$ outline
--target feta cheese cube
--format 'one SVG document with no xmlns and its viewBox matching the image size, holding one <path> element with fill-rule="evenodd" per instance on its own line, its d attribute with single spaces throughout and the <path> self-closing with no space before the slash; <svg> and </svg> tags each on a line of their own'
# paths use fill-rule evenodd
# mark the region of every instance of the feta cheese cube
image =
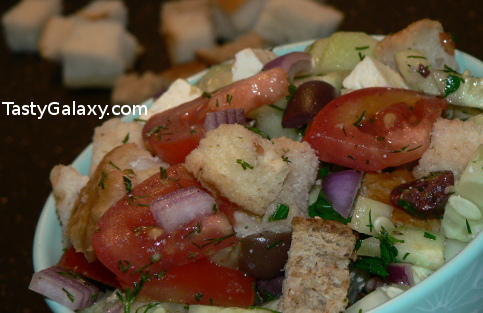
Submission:
<svg viewBox="0 0 483 313">
<path fill-rule="evenodd" d="M 178 79 L 173 82 L 166 92 L 163 93 L 153 104 L 148 110 L 147 115 L 140 116 L 139 118 L 148 119 L 154 115 L 175 107 L 187 102 L 191 101 L 201 96 L 203 92 L 202 90 L 194 86 L 191 86 L 186 80 L 182 79 Z"/>
<path fill-rule="evenodd" d="M 64 84 L 69 87 L 79 88 L 88 87 L 113 87 L 116 81 L 131 64 L 134 60 L 138 46 L 136 39 L 130 34 L 126 32 L 120 24 L 116 22 L 101 21 L 103 22 L 96 22 L 82 23 L 75 28 L 63 46 L 61 51 L 63 63 L 63 76 Z"/>
<path fill-rule="evenodd" d="M 352 71 L 344 80 L 342 84 L 344 88 L 354 90 L 371 87 L 388 87 L 409 89 L 400 74 L 396 72 L 389 67 L 369 56 L 366 56 Z"/>
<path fill-rule="evenodd" d="M 161 19 L 162 23 L 161 32 L 164 36 L 167 44 L 170 61 L 174 64 L 186 63 L 195 59 L 195 52 L 200 49 L 213 47 L 215 43 L 214 30 L 212 24 L 210 11 L 206 1 L 198 0 L 182 0 L 184 1 L 168 2 L 163 5 L 161 13 Z"/>
<path fill-rule="evenodd" d="M 43 28 L 50 17 L 60 14 L 61 10 L 61 0 L 23 0 L 7 12 L 2 18 L 2 22 L 6 37 L 7 45 L 12 51 L 19 52 L 34 52 L 38 50 L 38 42 Z"/>
<path fill-rule="evenodd" d="M 246 48 L 238 52 L 235 56 L 235 60 L 232 66 L 232 81 L 235 82 L 239 80 L 247 78 L 256 74 L 260 72 L 265 64 L 277 57 L 273 52 L 267 50 Z"/>
</svg>

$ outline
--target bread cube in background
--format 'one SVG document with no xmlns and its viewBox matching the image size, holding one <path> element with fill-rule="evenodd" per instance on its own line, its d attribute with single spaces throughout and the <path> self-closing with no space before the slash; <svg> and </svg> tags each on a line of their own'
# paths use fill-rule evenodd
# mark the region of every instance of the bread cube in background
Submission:
<svg viewBox="0 0 483 313">
<path fill-rule="evenodd" d="M 207 1 L 203 0 L 181 0 L 183 1 L 168 2 L 163 5 L 161 12 L 161 21 L 162 23 L 161 32 L 164 36 L 168 49 L 168 53 L 172 64 L 178 64 L 188 62 L 195 59 L 195 52 L 200 49 L 213 47 L 215 43 L 215 35 L 211 20 L 211 15 Z"/>
<path fill-rule="evenodd" d="M 138 47 L 137 40 L 122 27 L 118 22 L 99 22 L 83 23 L 77 26 L 71 34 L 63 46 L 61 51 L 63 64 L 63 77 L 64 85 L 68 87 L 78 88 L 93 87 L 113 87 L 117 79 L 122 75 L 125 70 L 131 66 L 135 58 Z"/>
<path fill-rule="evenodd" d="M 106 20 L 114 21 L 118 22 L 124 26 L 126 26 L 128 17 L 128 11 L 123 1 L 119 0 L 94 0 L 84 8 L 77 13 L 77 15 L 83 18 L 91 21 Z"/>
<path fill-rule="evenodd" d="M 149 71 L 142 74 L 133 73 L 122 75 L 117 81 L 111 96 L 111 103 L 118 105 L 133 105 L 142 103 L 145 100 L 152 97 L 156 94 L 161 92 L 169 84 L 159 75 L 157 75 Z"/>
<path fill-rule="evenodd" d="M 343 19 L 343 13 L 332 7 L 327 6 L 311 0 L 299 0 L 295 3 L 291 0 L 269 0 L 256 25 L 254 31 L 261 35 L 264 39 L 276 45 L 311 39 L 327 37 L 335 31 Z"/>
<path fill-rule="evenodd" d="M 18 52 L 34 52 L 38 50 L 38 42 L 43 28 L 50 17 L 60 14 L 61 10 L 61 0 L 23 0 L 2 16 L 2 22 L 8 47 L 13 51 Z"/>
<path fill-rule="evenodd" d="M 41 56 L 46 59 L 54 61 L 60 61 L 61 55 L 61 49 L 63 45 L 68 39 L 76 24 L 80 23 L 82 21 L 74 17 L 66 17 L 56 16 L 49 19 L 45 26 L 40 38 L 39 43 L 39 48 Z"/>
<path fill-rule="evenodd" d="M 232 0 L 228 1 L 224 0 L 210 0 L 210 4 L 212 11 L 212 17 L 216 33 L 221 38 L 229 40 L 234 40 L 239 36 L 252 30 L 256 23 L 267 1 L 268 0 Z"/>
</svg>

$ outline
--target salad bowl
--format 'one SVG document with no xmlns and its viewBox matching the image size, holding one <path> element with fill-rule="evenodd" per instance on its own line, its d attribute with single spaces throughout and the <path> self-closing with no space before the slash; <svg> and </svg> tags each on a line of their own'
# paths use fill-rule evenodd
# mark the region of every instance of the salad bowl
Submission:
<svg viewBox="0 0 483 313">
<path fill-rule="evenodd" d="M 481 233 L 459 253 L 439 270 L 417 285 L 402 294 L 370 311 L 375 313 L 432 312 L 483 312 L 483 234 Z M 36 272 L 55 265 L 62 255 L 61 226 L 56 214 L 54 196 L 51 194 L 44 206 L 38 222 L 33 245 L 33 258 L 34 268 Z M 460 51 L 456 51 L 456 58 L 461 70 L 470 69 L 474 76 L 483 76 L 483 62 L 471 56 Z M 92 143 L 80 154 L 72 164 L 81 174 L 87 175 L 92 154 Z M 313 41 L 307 41 L 274 48 L 274 52 L 279 55 L 297 51 L 303 51 Z M 72 311 L 53 301 L 46 299 L 48 305 L 54 313 L 67 313 Z M 193 85 L 204 73 L 204 71 L 188 79 Z M 123 119 L 130 122 L 136 116 L 128 116 Z M 154 100 L 148 100 L 142 104 L 149 106 Z"/>
</svg>

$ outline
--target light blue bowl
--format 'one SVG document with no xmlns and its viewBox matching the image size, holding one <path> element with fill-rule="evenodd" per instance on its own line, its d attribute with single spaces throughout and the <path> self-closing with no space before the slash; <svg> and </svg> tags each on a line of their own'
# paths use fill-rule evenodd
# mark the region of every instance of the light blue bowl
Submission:
<svg viewBox="0 0 483 313">
<path fill-rule="evenodd" d="M 457 313 L 483 312 L 483 233 L 480 233 L 469 245 L 444 266 L 422 282 L 401 295 L 370 311 L 372 313 L 459 312 Z M 61 227 L 55 209 L 55 201 L 51 193 L 44 206 L 38 222 L 33 245 L 33 263 L 35 272 L 56 265 L 62 254 Z M 456 51 L 456 58 L 461 70 L 471 69 L 473 76 L 483 77 L 483 62 L 463 52 Z M 88 174 L 92 150 L 92 143 L 76 159 L 72 164 L 83 176 Z M 313 41 L 307 41 L 278 47 L 273 50 L 276 54 L 280 55 L 296 51 L 302 51 Z M 56 313 L 72 313 L 73 311 L 46 298 L 47 305 Z M 205 72 L 201 72 L 189 79 L 190 83 L 195 83 Z M 131 121 L 135 116 L 128 116 L 125 120 Z M 149 100 L 142 104 L 151 105 L 153 101 Z"/>
</svg>

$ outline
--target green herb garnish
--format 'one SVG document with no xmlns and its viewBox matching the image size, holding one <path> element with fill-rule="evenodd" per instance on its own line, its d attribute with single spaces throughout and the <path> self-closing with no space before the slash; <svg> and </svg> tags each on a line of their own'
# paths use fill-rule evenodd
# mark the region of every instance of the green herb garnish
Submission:
<svg viewBox="0 0 483 313">
<path fill-rule="evenodd" d="M 273 104 L 269 104 L 268 106 L 276 110 L 278 110 L 282 112 L 283 112 L 286 110 L 278 106 Z"/>
<path fill-rule="evenodd" d="M 105 189 L 105 179 L 107 178 L 107 174 L 104 172 L 101 173 L 101 178 L 98 185 L 99 186 L 103 189 Z"/>
<path fill-rule="evenodd" d="M 129 270 L 130 266 L 130 262 L 126 260 L 119 260 L 118 264 L 118 268 L 122 273 L 126 273 Z"/>
<path fill-rule="evenodd" d="M 449 74 L 445 81 L 444 96 L 445 97 L 446 97 L 455 92 L 459 89 L 460 85 L 460 84 L 465 82 L 465 80 L 459 76 L 453 74 Z"/>
<path fill-rule="evenodd" d="M 73 301 L 75 300 L 73 295 L 68 291 L 64 288 L 61 289 L 64 291 L 71 302 L 75 302 Z"/>
<path fill-rule="evenodd" d="M 278 203 L 276 208 L 273 214 L 268 218 L 268 222 L 286 219 L 288 217 L 289 209 L 290 211 L 289 206 L 286 205 L 281 203 Z"/>
<path fill-rule="evenodd" d="M 432 240 L 436 240 L 436 236 L 431 234 L 427 232 L 424 232 L 424 237 Z"/>
<path fill-rule="evenodd" d="M 123 176 L 123 180 L 127 193 L 130 193 L 132 190 L 132 183 L 131 178 L 130 180 L 127 176 Z"/>
<path fill-rule="evenodd" d="M 472 234 L 472 231 L 469 224 L 468 220 L 466 218 L 466 226 L 468 234 Z"/>
<path fill-rule="evenodd" d="M 349 223 L 352 217 L 346 218 L 342 217 L 337 211 L 335 211 L 332 205 L 323 192 L 324 191 L 320 191 L 316 202 L 309 206 L 308 210 L 309 212 L 309 216 L 313 218 L 313 217 L 318 216 L 325 220 L 330 220 L 339 222 L 345 224 Z"/>
<path fill-rule="evenodd" d="M 243 170 L 246 170 L 247 168 L 251 169 L 255 168 L 254 167 L 245 161 L 244 161 L 241 159 L 237 159 L 236 162 L 242 166 Z"/>
<path fill-rule="evenodd" d="M 370 210 L 369 213 L 369 224 L 365 226 L 369 227 L 370 232 L 372 232 L 374 227 L 373 223 L 372 222 L 372 210 Z"/>
<path fill-rule="evenodd" d="M 356 262 L 351 262 L 350 265 L 354 267 L 371 273 L 382 277 L 386 277 L 388 274 L 387 269 L 386 271 L 385 265 L 381 258 L 371 257 L 366 256 L 362 256 L 358 258 Z"/>
<path fill-rule="evenodd" d="M 358 126 L 360 126 L 360 124 L 362 121 L 365 115 L 366 111 L 364 110 L 358 119 L 355 123 L 352 124 L 357 127 Z"/>
<path fill-rule="evenodd" d="M 116 169 L 119 170 L 122 170 L 120 168 L 111 161 L 108 163 Z"/>
<path fill-rule="evenodd" d="M 122 142 L 124 144 L 126 144 L 129 140 L 129 135 L 130 137 L 129 131 Z"/>
<path fill-rule="evenodd" d="M 247 129 L 259 135 L 263 138 L 270 140 L 271 140 L 270 136 L 264 132 L 257 128 L 253 127 L 248 127 L 246 126 Z"/>
<path fill-rule="evenodd" d="M 425 219 L 424 215 L 417 210 L 409 201 L 403 199 L 399 199 L 398 201 L 398 205 L 407 211 L 410 215 L 423 219 Z"/>
</svg>

